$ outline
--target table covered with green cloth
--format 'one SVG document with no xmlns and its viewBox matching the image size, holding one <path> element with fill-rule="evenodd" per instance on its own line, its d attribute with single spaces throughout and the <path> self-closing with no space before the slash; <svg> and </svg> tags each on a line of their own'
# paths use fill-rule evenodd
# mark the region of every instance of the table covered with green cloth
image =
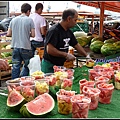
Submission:
<svg viewBox="0 0 120 120">
<path fill-rule="evenodd" d="M 120 118 L 120 90 L 118 90 L 114 89 L 112 96 L 111 102 L 110 104 L 106 104 L 98 103 L 98 108 L 95 110 L 89 110 L 88 114 L 88 118 L 94 118 L 92 119 L 97 118 Z M 0 95 L 0 118 L 24 118 L 19 112 L 15 112 L 10 110 L 9 109 L 6 104 L 7 98 L 8 97 L 4 96 Z M 78 94 L 79 92 L 79 80 L 85 78 L 88 80 L 88 69 L 90 69 L 85 66 L 84 66 L 81 68 L 77 67 L 73 69 L 75 69 L 74 76 L 73 86 L 72 90 L 77 91 Z M 59 118 L 72 118 L 72 114 L 66 115 L 62 115 L 58 113 L 57 108 L 57 101 L 55 98 L 55 106 L 53 110 L 49 113 L 45 115 L 45 118 L 54 118 L 52 119 Z"/>
</svg>

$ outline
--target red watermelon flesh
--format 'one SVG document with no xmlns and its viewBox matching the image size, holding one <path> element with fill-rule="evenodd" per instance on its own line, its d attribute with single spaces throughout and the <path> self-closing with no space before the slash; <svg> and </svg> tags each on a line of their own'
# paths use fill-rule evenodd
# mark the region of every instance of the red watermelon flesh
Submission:
<svg viewBox="0 0 120 120">
<path fill-rule="evenodd" d="M 51 111 L 54 107 L 55 103 L 54 104 L 54 99 L 47 93 L 43 93 L 45 94 L 40 95 L 33 100 L 29 102 L 26 104 L 26 108 L 29 112 L 30 113 L 33 115 L 42 115 L 47 113 Z"/>
</svg>

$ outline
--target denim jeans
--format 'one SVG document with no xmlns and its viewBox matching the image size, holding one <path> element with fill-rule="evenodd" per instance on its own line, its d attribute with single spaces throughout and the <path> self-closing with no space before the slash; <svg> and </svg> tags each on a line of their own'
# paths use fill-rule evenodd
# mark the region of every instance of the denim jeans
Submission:
<svg viewBox="0 0 120 120">
<path fill-rule="evenodd" d="M 24 76 L 28 76 L 29 74 L 29 67 L 28 69 L 29 60 L 33 57 L 32 50 L 29 50 L 21 48 L 14 48 L 12 54 L 12 62 L 14 62 L 14 64 L 12 66 L 12 79 L 13 79 Z M 23 61 L 24 62 L 23 65 L 22 67 L 22 62 Z M 21 66 L 22 68 L 21 70 Z"/>
<path fill-rule="evenodd" d="M 33 50 L 33 56 L 35 53 L 35 51 L 37 47 L 39 48 L 40 47 L 44 47 L 44 41 L 40 42 L 33 40 L 31 42 L 32 52 Z"/>
</svg>

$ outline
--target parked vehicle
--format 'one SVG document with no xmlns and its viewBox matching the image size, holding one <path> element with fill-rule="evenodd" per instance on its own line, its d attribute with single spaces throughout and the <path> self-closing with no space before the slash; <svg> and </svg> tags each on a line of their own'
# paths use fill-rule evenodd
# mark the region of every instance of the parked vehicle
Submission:
<svg viewBox="0 0 120 120">
<path fill-rule="evenodd" d="M 5 32 L 9 29 L 8 28 L 10 21 L 15 17 L 7 17 L 9 18 L 5 18 L 1 21 L 0 22 L 0 31 L 1 29 L 4 33 Z"/>
</svg>

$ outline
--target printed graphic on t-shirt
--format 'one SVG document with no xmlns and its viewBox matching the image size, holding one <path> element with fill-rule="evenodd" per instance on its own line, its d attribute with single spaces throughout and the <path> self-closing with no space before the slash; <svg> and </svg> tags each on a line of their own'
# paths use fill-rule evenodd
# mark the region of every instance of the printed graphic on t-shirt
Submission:
<svg viewBox="0 0 120 120">
<path fill-rule="evenodd" d="M 70 46 L 69 45 L 70 38 L 65 38 L 67 39 L 63 39 L 63 40 L 65 43 L 64 47 Z"/>
<path fill-rule="evenodd" d="M 62 49 L 68 49 L 69 48 L 69 44 L 70 38 L 66 38 L 62 40 L 65 42 L 64 47 L 65 48 L 59 48 Z"/>
</svg>

